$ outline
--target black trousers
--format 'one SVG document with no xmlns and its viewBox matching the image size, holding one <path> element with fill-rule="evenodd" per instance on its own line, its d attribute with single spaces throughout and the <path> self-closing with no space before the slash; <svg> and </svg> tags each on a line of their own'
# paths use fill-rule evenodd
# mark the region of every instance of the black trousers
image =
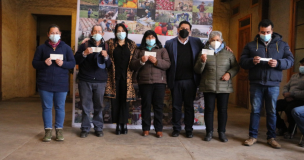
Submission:
<svg viewBox="0 0 304 160">
<path fill-rule="evenodd" d="M 211 131 L 213 131 L 214 109 L 215 111 L 215 99 L 217 99 L 218 120 L 218 132 L 225 132 L 226 130 L 225 131 L 227 120 L 227 109 L 229 97 L 229 93 L 204 93 L 205 108 L 204 117 L 205 122 L 206 126 L 206 131 L 207 133 Z"/>
<path fill-rule="evenodd" d="M 288 102 L 285 99 L 281 99 L 277 101 L 276 111 L 277 119 L 277 123 L 276 125 L 278 129 L 281 129 L 286 132 L 287 130 L 290 133 L 292 133 L 293 130 L 295 125 L 295 122 L 293 118 L 291 113 L 292 109 L 293 109 L 300 106 L 304 105 L 304 101 L 299 100 L 295 100 Z M 280 111 L 284 111 L 287 117 L 289 125 L 288 128 L 286 126 L 283 119 L 282 120 L 279 113 Z"/>
<path fill-rule="evenodd" d="M 193 130 L 194 118 L 194 109 L 193 102 L 195 98 L 197 89 L 194 80 L 190 79 L 188 80 L 181 80 L 175 81 L 175 83 L 173 89 L 171 89 L 172 101 L 172 121 L 173 129 L 180 132 L 181 128 L 182 108 L 183 103 L 184 105 L 184 118 L 185 130 L 187 131 L 191 131 Z"/>
<path fill-rule="evenodd" d="M 129 113 L 129 102 L 126 101 L 127 91 L 127 83 L 125 79 L 121 78 L 116 80 L 116 98 L 111 100 L 112 108 L 111 106 L 112 122 L 115 123 L 122 124 L 126 124 L 128 123 Z"/>
<path fill-rule="evenodd" d="M 162 131 L 163 127 L 162 118 L 163 120 L 163 112 L 164 100 L 166 84 L 142 84 L 140 86 L 139 84 L 139 89 L 141 96 L 141 102 L 142 106 L 141 110 L 142 118 L 142 130 L 144 131 L 148 131 L 150 130 L 151 122 L 151 104 L 153 105 L 154 117 L 154 121 L 153 121 L 155 130 L 156 132 L 161 131 Z"/>
</svg>

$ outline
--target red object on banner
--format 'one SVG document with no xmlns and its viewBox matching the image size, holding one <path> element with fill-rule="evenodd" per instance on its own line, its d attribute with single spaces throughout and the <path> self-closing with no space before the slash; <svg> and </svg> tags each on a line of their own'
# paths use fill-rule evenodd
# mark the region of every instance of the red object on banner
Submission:
<svg viewBox="0 0 304 160">
<path fill-rule="evenodd" d="M 162 30 L 161 26 L 157 26 L 155 29 L 155 33 L 158 34 L 162 34 Z"/>
</svg>

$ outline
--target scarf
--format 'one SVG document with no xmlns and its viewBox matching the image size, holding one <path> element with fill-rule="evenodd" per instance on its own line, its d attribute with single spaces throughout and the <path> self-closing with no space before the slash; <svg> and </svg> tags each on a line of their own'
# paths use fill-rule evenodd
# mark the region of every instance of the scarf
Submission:
<svg viewBox="0 0 304 160">
<path fill-rule="evenodd" d="M 150 52 L 152 49 L 153 48 L 157 45 L 155 44 L 152 46 L 146 46 L 146 47 Z"/>
<path fill-rule="evenodd" d="M 56 49 L 57 47 L 60 43 L 61 40 L 60 40 L 55 44 L 51 42 L 53 41 L 49 40 L 48 44 L 49 42 L 49 46 L 50 44 L 54 50 L 55 47 Z"/>
</svg>

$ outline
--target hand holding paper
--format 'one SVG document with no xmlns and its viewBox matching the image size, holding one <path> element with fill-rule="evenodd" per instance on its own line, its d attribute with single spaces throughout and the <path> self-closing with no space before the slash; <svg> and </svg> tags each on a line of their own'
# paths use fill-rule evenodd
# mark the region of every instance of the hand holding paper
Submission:
<svg viewBox="0 0 304 160">
<path fill-rule="evenodd" d="M 269 66 L 274 68 L 274 66 L 275 68 L 277 64 L 277 60 L 273 59 L 272 59 L 268 61 Z"/>
<path fill-rule="evenodd" d="M 52 62 L 51 58 L 47 58 L 45 61 L 46 65 L 50 66 L 52 63 Z"/>
<path fill-rule="evenodd" d="M 207 59 L 207 54 L 202 54 L 201 59 L 202 62 L 205 63 Z"/>
<path fill-rule="evenodd" d="M 254 65 L 258 65 L 256 64 L 260 63 L 260 57 L 259 56 L 255 56 L 253 59 L 253 60 Z"/>
<path fill-rule="evenodd" d="M 157 60 L 154 56 L 149 56 L 149 61 L 151 61 L 154 65 L 157 61 Z"/>
<path fill-rule="evenodd" d="M 58 59 L 55 61 L 58 66 L 61 67 L 63 65 L 63 61 L 59 59 Z"/>
<path fill-rule="evenodd" d="M 144 56 L 146 55 L 142 56 L 141 61 L 142 62 L 144 63 L 148 60 L 149 56 Z"/>
<path fill-rule="evenodd" d="M 108 57 L 107 51 L 106 50 L 102 50 L 101 53 L 102 56 L 106 58 L 107 57 Z"/>
</svg>

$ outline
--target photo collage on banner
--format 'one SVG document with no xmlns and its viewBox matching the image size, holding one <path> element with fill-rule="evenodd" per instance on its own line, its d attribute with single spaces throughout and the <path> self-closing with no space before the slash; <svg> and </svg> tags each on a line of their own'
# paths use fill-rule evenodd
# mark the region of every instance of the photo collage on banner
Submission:
<svg viewBox="0 0 304 160">
<path fill-rule="evenodd" d="M 103 28 L 105 32 L 104 39 L 114 38 L 114 33 L 115 25 L 119 23 L 124 23 L 129 33 L 129 38 L 136 42 L 138 44 L 140 43 L 143 35 L 147 30 L 154 30 L 163 45 L 165 41 L 177 36 L 177 30 L 178 26 L 181 21 L 189 21 L 192 25 L 192 34 L 191 36 L 200 38 L 204 44 L 207 40 L 209 34 L 212 30 L 213 14 L 213 0 L 80 0 L 78 25 L 76 33 L 78 45 L 81 45 L 83 39 L 90 36 L 92 26 L 99 23 Z M 140 97 L 137 84 L 133 84 L 137 92 L 137 101 L 131 102 L 129 121 L 129 125 L 134 125 L 135 128 L 141 128 L 141 106 Z M 199 126 L 204 126 L 204 100 L 203 93 L 198 92 L 194 102 L 195 116 L 194 122 L 196 126 L 193 127 L 195 128 Z M 81 112 L 77 81 L 76 76 L 75 77 L 74 90 L 75 94 L 74 99 L 74 116 L 73 126 L 80 126 L 81 120 Z M 164 117 L 163 121 L 164 125 L 170 125 L 172 116 L 172 101 L 169 88 L 166 91 L 164 105 Z M 111 123 L 111 103 L 110 99 L 106 98 L 104 100 L 104 109 L 103 111 L 105 123 Z M 78 71 L 78 65 L 76 68 L 76 74 Z M 153 116 L 152 119 L 152 125 L 153 123 Z"/>
</svg>

